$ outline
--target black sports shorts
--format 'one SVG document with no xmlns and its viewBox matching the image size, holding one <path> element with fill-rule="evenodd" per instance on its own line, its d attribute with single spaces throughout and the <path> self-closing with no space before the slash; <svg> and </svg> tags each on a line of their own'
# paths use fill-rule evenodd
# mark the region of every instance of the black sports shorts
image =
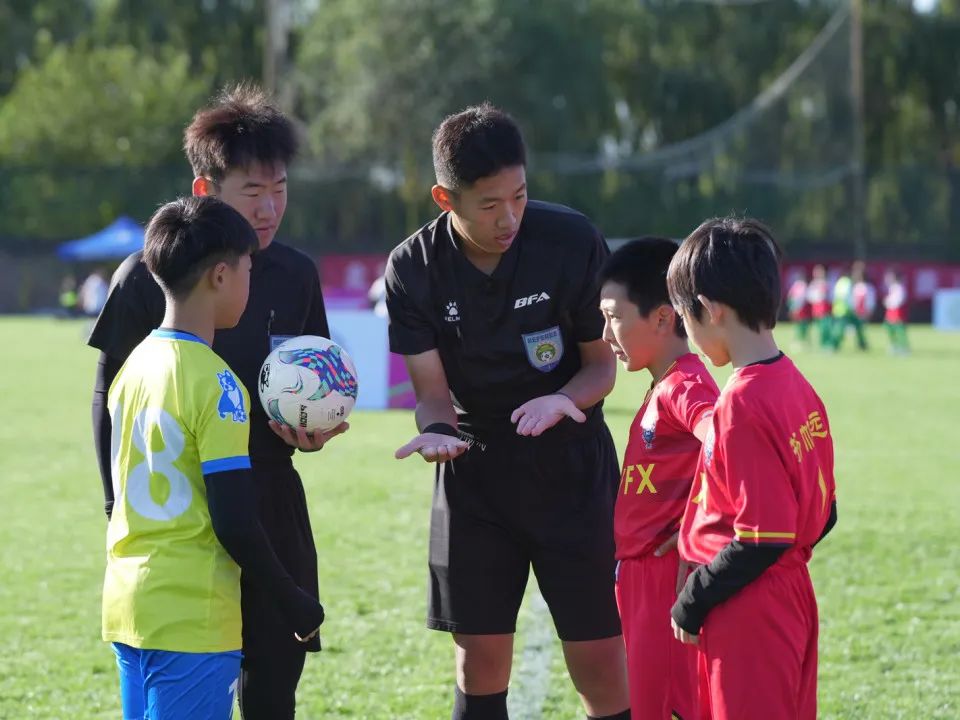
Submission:
<svg viewBox="0 0 960 720">
<path fill-rule="evenodd" d="M 475 445 L 460 457 L 437 467 L 431 518 L 429 565 L 430 572 L 428 628 L 464 634 L 513 634 L 531 566 L 562 641 L 596 640 L 621 634 L 614 587 L 615 557 L 613 513 L 619 477 L 616 451 L 608 429 L 602 424 L 576 438 L 553 439 L 550 431 L 539 438 L 522 438 L 513 433 L 477 438 L 485 447 Z"/>
<path fill-rule="evenodd" d="M 306 500 L 301 478 L 288 458 L 273 460 L 252 460 L 252 471 L 258 494 L 259 516 L 263 528 L 281 564 L 301 588 L 313 597 L 318 598 L 317 553 L 308 514 Z M 269 658 L 278 652 L 299 653 L 321 649 L 318 637 L 303 645 L 294 638 L 289 620 L 283 616 L 276 601 L 269 592 L 242 574 L 241 579 L 241 600 L 244 658 L 250 659 L 264 655 Z"/>
</svg>

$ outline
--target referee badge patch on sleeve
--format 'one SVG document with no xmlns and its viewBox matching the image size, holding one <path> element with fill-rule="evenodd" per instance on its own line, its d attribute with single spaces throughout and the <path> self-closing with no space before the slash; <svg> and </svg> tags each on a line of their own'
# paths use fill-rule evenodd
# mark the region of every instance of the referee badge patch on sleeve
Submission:
<svg viewBox="0 0 960 720">
<path fill-rule="evenodd" d="M 532 367 L 542 372 L 549 372 L 558 366 L 563 355 L 563 341 L 560 326 L 556 326 L 535 333 L 521 334 L 528 359 Z"/>
</svg>

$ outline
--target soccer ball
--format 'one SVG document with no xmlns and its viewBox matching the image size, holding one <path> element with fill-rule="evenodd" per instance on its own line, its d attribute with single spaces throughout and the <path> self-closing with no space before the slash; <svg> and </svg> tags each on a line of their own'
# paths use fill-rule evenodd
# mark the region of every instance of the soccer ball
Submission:
<svg viewBox="0 0 960 720">
<path fill-rule="evenodd" d="M 351 358 L 340 346 L 329 339 L 317 336 L 300 336 L 284 341 L 272 351 L 262 365 L 258 384 L 260 401 L 269 417 L 282 425 L 302 428 L 308 432 L 329 430 L 344 421 L 353 409 L 358 391 L 356 368 Z"/>
</svg>

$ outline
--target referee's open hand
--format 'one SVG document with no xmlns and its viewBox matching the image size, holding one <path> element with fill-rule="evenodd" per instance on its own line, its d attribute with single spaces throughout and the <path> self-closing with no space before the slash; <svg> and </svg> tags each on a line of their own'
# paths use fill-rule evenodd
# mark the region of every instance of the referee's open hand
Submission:
<svg viewBox="0 0 960 720">
<path fill-rule="evenodd" d="M 517 425 L 517 433 L 522 436 L 531 436 L 536 437 L 554 426 L 565 417 L 569 417 L 580 424 L 586 421 L 586 416 L 574 403 L 570 398 L 565 395 L 557 393 L 536 398 L 528 401 L 513 411 L 511 415 L 511 422 Z"/>
<path fill-rule="evenodd" d="M 273 432 L 283 439 L 287 444 L 304 452 L 311 452 L 319 450 L 332 438 L 345 432 L 349 429 L 349 423 L 343 422 L 329 430 L 321 432 L 307 432 L 300 428 L 295 429 L 271 420 L 268 423 Z"/>
<path fill-rule="evenodd" d="M 419 434 L 406 444 L 395 451 L 395 458 L 403 459 L 417 452 L 428 462 L 444 462 L 457 457 L 468 449 L 468 444 L 464 441 L 450 435 L 432 432 Z"/>
</svg>

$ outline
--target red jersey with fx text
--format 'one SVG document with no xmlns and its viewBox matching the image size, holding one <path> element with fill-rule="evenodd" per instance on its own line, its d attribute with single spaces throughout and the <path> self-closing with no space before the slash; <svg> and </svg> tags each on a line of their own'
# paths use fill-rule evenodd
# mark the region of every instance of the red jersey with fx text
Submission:
<svg viewBox="0 0 960 720">
<path fill-rule="evenodd" d="M 835 494 L 833 443 L 828 418 L 821 399 L 789 358 L 782 354 L 772 361 L 749 365 L 734 371 L 716 403 L 711 431 L 704 442 L 696 472 L 697 478 L 684 516 L 678 545 L 683 559 L 702 564 L 710 563 L 720 550 L 735 539 L 745 544 L 775 544 L 792 546 L 779 558 L 777 565 L 793 565 L 808 561 L 829 517 Z"/>
<path fill-rule="evenodd" d="M 689 353 L 677 359 L 660 380 L 649 391 L 631 426 L 622 469 L 614 522 L 617 559 L 636 558 L 650 553 L 678 530 L 695 473 L 701 444 L 693 434 L 694 427 L 711 413 L 719 393 L 718 386 L 697 355 Z"/>
</svg>

